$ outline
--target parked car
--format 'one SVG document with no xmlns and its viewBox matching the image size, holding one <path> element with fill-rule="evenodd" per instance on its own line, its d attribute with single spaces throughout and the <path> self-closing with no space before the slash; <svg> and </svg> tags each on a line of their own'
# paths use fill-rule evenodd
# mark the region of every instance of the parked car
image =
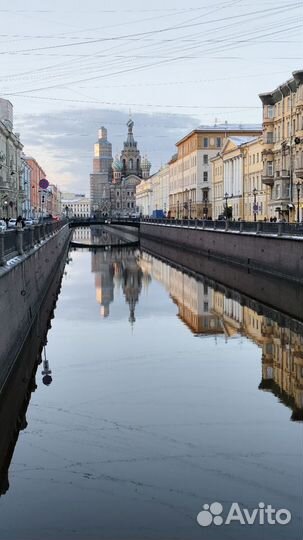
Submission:
<svg viewBox="0 0 303 540">
<path fill-rule="evenodd" d="M 34 223 L 32 219 L 28 218 L 29 219 L 25 219 L 25 226 L 32 226 Z"/>
<path fill-rule="evenodd" d="M 8 228 L 15 228 L 16 226 L 16 219 L 12 218 L 10 220 L 9 218 L 8 224 Z"/>
<path fill-rule="evenodd" d="M 0 220 L 0 230 L 1 232 L 6 230 L 7 229 L 6 222 L 4 220 Z"/>
</svg>

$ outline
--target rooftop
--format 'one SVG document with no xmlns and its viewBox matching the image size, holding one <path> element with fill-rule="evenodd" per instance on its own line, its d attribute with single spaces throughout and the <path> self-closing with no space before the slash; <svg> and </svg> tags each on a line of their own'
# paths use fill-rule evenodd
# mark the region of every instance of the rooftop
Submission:
<svg viewBox="0 0 303 540">
<path fill-rule="evenodd" d="M 235 144 L 240 145 L 250 142 L 256 139 L 256 137 L 248 136 L 232 136 L 228 138 L 230 140 L 235 143 Z"/>
<path fill-rule="evenodd" d="M 262 132 L 262 124 L 246 124 L 242 123 L 234 124 L 230 124 L 226 122 L 222 124 L 205 125 L 201 125 L 196 128 L 186 135 L 175 144 L 178 145 L 195 133 L 214 133 L 223 132 L 227 135 L 231 132 Z"/>
</svg>

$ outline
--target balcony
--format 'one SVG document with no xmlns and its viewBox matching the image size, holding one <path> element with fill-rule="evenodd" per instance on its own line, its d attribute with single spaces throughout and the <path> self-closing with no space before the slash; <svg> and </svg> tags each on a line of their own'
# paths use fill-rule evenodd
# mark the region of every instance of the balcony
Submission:
<svg viewBox="0 0 303 540">
<path fill-rule="evenodd" d="M 262 181 L 262 183 L 269 186 L 273 186 L 274 182 L 274 172 L 272 162 L 268 162 L 263 171 L 263 173 L 261 177 Z"/>
<path fill-rule="evenodd" d="M 290 171 L 288 170 L 281 170 L 281 171 L 276 173 L 276 177 L 283 180 L 289 180 L 290 178 Z"/>
<path fill-rule="evenodd" d="M 273 124 L 274 122 L 274 115 L 272 114 L 267 113 L 269 112 L 264 112 L 263 119 L 263 124 L 269 125 L 267 124 Z"/>
<path fill-rule="evenodd" d="M 273 186 L 274 182 L 274 177 L 273 173 L 271 174 L 267 173 L 261 176 L 262 182 L 264 184 L 269 186 Z"/>
</svg>

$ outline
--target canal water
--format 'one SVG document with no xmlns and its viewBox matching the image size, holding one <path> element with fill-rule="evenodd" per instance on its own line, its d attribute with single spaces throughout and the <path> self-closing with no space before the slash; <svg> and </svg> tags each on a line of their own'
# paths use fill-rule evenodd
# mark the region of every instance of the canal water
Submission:
<svg viewBox="0 0 303 540">
<path fill-rule="evenodd" d="M 0 540 L 175 540 L 260 540 L 302 540 L 303 476 L 302 472 L 303 336 L 297 327 L 282 327 L 274 318 L 266 317 L 198 279 L 138 249 L 119 248 L 97 250 L 75 249 L 70 252 L 57 304 L 42 353 L 42 363 L 34 366 L 24 412 L 16 418 L 19 439 L 7 442 L 7 451 L 1 452 Z M 263 504 L 287 511 L 277 515 L 280 521 L 291 519 L 289 523 L 262 524 Z M 1 398 L 0 412 L 20 390 L 13 387 Z M 13 421 L 8 412 L 0 418 L 1 435 L 7 437 L 6 423 Z M 245 510 L 256 513 L 254 525 L 241 524 Z M 27 361 L 34 350 L 32 342 L 18 361 Z M 234 519 L 225 523 L 232 506 Z"/>
</svg>

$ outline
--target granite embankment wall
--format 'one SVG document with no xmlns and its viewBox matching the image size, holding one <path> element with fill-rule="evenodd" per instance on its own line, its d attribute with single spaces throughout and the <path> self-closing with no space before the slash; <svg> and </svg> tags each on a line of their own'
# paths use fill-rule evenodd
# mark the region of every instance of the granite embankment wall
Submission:
<svg viewBox="0 0 303 540">
<path fill-rule="evenodd" d="M 123 225 L 119 225 L 115 224 L 116 225 L 106 225 L 105 224 L 104 229 L 110 233 L 111 233 L 125 241 L 130 243 L 139 241 L 139 229 L 135 227 L 131 226 Z"/>
<path fill-rule="evenodd" d="M 244 267 L 248 269 L 261 271 L 276 276 L 297 281 L 303 283 L 303 238 L 297 238 L 273 236 L 259 234 L 235 233 L 228 231 L 214 231 L 183 227 L 161 225 L 146 223 L 140 223 L 140 237 L 150 239 L 165 245 L 170 245 L 220 260 Z"/>
<path fill-rule="evenodd" d="M 267 316 L 283 325 L 290 325 L 289 319 L 294 319 L 298 321 L 303 321 L 303 286 L 297 281 L 287 280 L 265 273 L 235 265 L 196 253 L 180 249 L 172 245 L 163 244 L 143 237 L 140 244 L 143 250 L 186 273 L 207 284 L 215 290 L 220 290 L 226 297 L 230 297 L 249 307 L 258 313 Z M 297 326 L 293 320 L 291 328 L 295 331 L 302 332 L 302 323 Z"/>
<path fill-rule="evenodd" d="M 68 224 L 63 227 L 24 254 L 13 259 L 0 268 L 0 307 L 1 311 L 0 336 L 0 389 L 2 388 L 28 335 L 32 325 L 46 296 L 48 291 L 66 256 L 71 234 Z"/>
</svg>

